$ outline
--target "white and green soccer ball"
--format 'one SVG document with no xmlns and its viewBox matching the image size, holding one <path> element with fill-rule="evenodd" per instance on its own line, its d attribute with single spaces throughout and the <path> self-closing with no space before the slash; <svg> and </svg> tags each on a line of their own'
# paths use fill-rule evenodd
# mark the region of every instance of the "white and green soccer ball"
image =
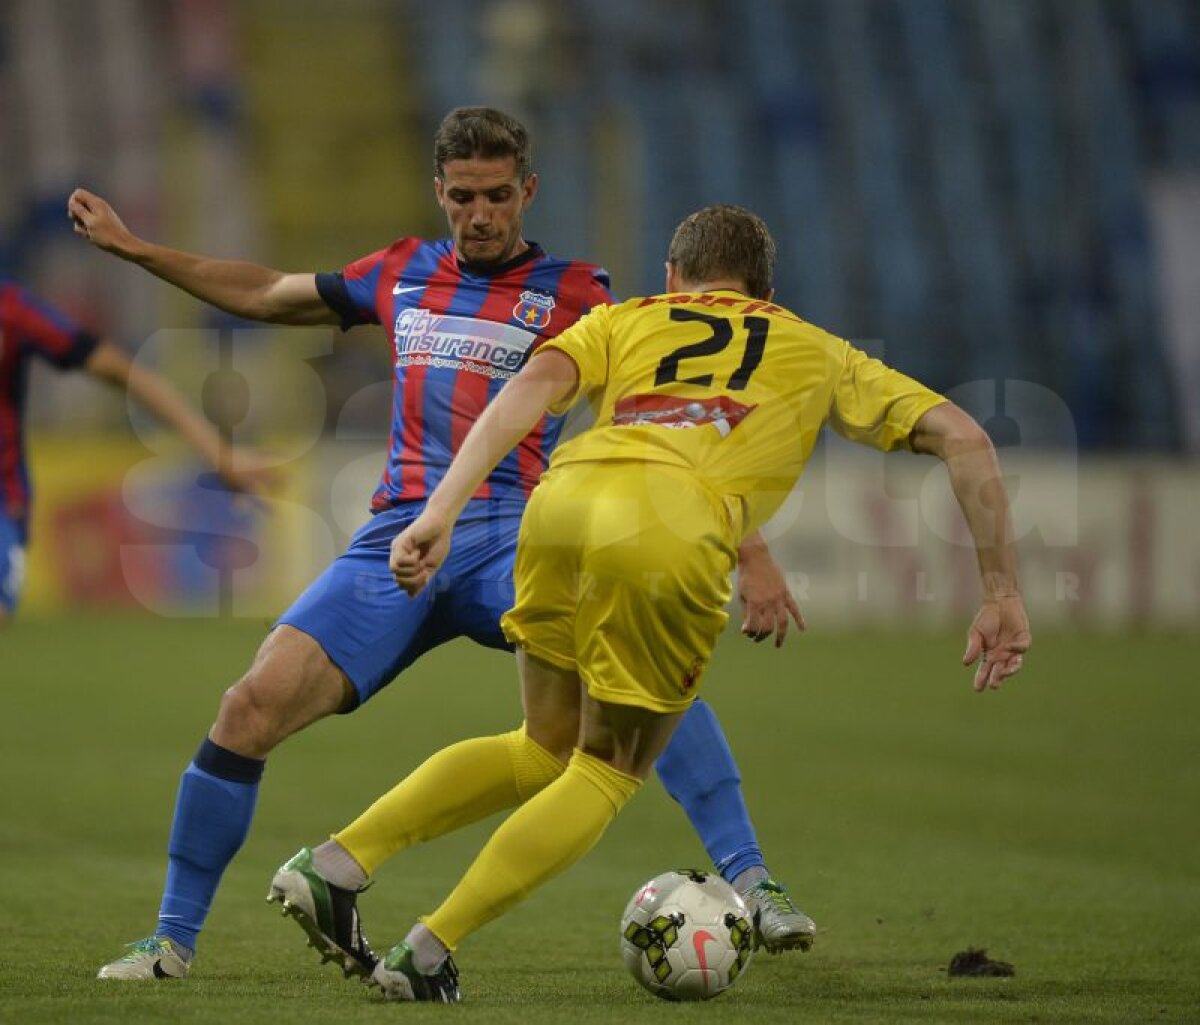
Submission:
<svg viewBox="0 0 1200 1025">
<path fill-rule="evenodd" d="M 748 966 L 753 952 L 753 928 L 750 914 L 740 896 L 719 876 L 692 870 L 669 871 L 653 878 L 634 893 L 623 914 L 621 924 L 621 949 L 624 962 L 631 974 L 654 995 L 667 1000 L 688 1001 L 709 999 L 729 988 Z"/>
</svg>

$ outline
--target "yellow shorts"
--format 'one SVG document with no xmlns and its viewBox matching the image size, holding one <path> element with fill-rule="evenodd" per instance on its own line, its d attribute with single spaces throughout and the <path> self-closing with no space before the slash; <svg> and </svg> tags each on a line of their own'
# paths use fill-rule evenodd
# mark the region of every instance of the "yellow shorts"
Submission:
<svg viewBox="0 0 1200 1025">
<path fill-rule="evenodd" d="M 546 474 L 532 495 L 522 521 L 514 570 L 516 601 L 500 623 L 509 640 L 557 667 L 578 672 L 590 695 L 599 700 L 670 713 L 684 710 L 695 697 L 697 686 L 726 620 L 740 527 L 740 508 L 732 508 L 686 471 L 668 466 L 629 462 L 565 464 Z"/>
</svg>

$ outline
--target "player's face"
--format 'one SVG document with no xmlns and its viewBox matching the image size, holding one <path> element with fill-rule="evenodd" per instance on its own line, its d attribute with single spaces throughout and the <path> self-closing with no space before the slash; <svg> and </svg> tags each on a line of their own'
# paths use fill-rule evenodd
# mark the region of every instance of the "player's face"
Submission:
<svg viewBox="0 0 1200 1025">
<path fill-rule="evenodd" d="M 460 258 L 469 263 L 483 265 L 500 264 L 528 248 L 521 235 L 523 214 L 537 191 L 537 177 L 532 174 L 522 182 L 512 156 L 496 158 L 475 158 L 447 161 L 443 166 L 443 177 L 435 178 L 435 190 L 439 204 L 446 213 L 452 237 Z"/>
</svg>

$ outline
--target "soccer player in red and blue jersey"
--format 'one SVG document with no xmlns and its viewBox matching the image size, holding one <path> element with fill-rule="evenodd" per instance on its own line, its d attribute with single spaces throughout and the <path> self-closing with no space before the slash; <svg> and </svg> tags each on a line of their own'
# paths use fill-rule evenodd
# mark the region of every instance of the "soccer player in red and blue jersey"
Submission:
<svg viewBox="0 0 1200 1025">
<path fill-rule="evenodd" d="M 124 389 L 163 422 L 176 429 L 234 490 L 257 492 L 269 484 L 273 474 L 260 457 L 248 451 L 238 453 L 222 443 L 216 431 L 158 374 L 132 362 L 119 346 L 75 325 L 64 315 L 15 282 L 0 279 L 0 626 L 4 626 L 15 613 L 21 590 L 31 502 L 31 484 L 24 451 L 23 415 L 31 360 L 40 358 L 61 370 L 80 369 L 105 382 Z"/>
<path fill-rule="evenodd" d="M 216 721 L 182 777 L 171 835 L 167 876 L 156 932 L 99 972 L 101 979 L 184 977 L 220 877 L 247 835 L 267 754 L 285 738 L 328 714 L 351 711 L 373 696 L 426 651 L 457 636 L 508 650 L 498 620 L 513 603 L 512 568 L 521 513 L 562 427 L 561 420 L 545 417 L 481 487 L 455 530 L 452 555 L 441 571 L 439 587 L 413 600 L 396 587 L 388 567 L 390 541 L 421 512 L 476 417 L 541 342 L 565 330 L 593 306 L 610 302 L 607 274 L 595 265 L 551 257 L 522 235 L 523 215 L 538 190 L 525 129 L 511 117 L 487 108 L 460 108 L 447 115 L 434 138 L 435 192 L 452 237 L 434 241 L 407 237 L 332 274 L 288 274 L 249 263 L 209 259 L 148 243 L 130 233 L 106 202 L 81 189 L 72 194 L 68 207 L 79 235 L 202 299 L 241 317 L 288 324 L 381 324 L 391 339 L 394 370 L 392 430 L 386 465 L 371 504 L 373 515 L 341 555 L 278 620 L 245 676 L 222 697 Z M 335 840 L 302 851 L 277 873 L 271 891 L 323 951 L 338 960 L 349 974 L 369 975 L 376 961 L 360 929 L 355 898 L 381 860 L 405 843 L 405 802 L 440 803 L 448 829 L 521 802 L 556 778 L 576 738 L 548 734 L 543 722 L 529 721 L 511 734 L 474 741 L 473 758 L 512 767 L 505 786 L 480 792 L 468 773 L 455 792 L 391 792 Z M 757 898 L 763 943 L 776 949 L 811 944 L 814 926 L 769 879 L 742 798 L 738 770 L 711 709 L 698 701 L 658 769 L 666 787 L 681 802 L 719 868 Z M 756 581 L 743 630 L 758 638 L 786 633 L 788 616 L 800 616 L 760 541 L 744 553 L 743 571 Z"/>
</svg>

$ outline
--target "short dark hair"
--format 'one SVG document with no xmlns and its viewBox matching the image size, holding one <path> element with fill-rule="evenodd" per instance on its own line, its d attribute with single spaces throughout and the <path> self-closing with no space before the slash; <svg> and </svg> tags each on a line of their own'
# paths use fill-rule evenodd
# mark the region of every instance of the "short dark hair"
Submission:
<svg viewBox="0 0 1200 1025">
<path fill-rule="evenodd" d="M 444 177 L 444 166 L 446 162 L 459 159 L 513 157 L 520 178 L 523 182 L 531 173 L 531 147 L 527 130 L 517 119 L 496 109 L 484 107 L 460 107 L 451 110 L 442 121 L 434 136 L 434 168 L 436 177 Z"/>
<path fill-rule="evenodd" d="M 668 258 L 684 281 L 702 283 L 723 278 L 734 278 L 743 282 L 751 296 L 765 299 L 771 294 L 776 246 L 764 222 L 749 210 L 735 205 L 715 205 L 694 212 L 678 226 L 670 243 Z"/>
</svg>

